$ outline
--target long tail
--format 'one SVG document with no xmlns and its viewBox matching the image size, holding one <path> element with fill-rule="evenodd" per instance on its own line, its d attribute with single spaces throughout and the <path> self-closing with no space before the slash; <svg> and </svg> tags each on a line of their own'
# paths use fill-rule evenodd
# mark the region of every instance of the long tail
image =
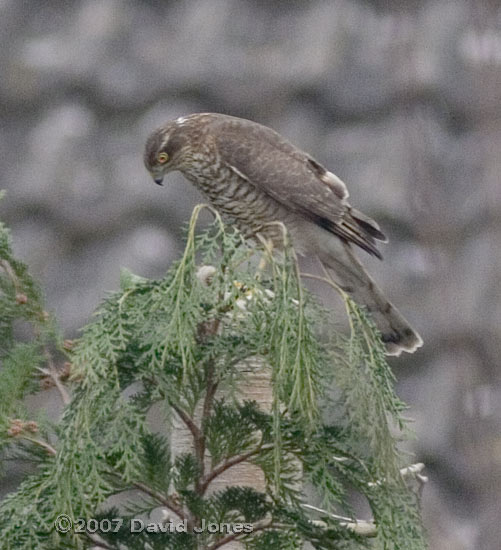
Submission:
<svg viewBox="0 0 501 550">
<path fill-rule="evenodd" d="M 423 344 L 422 339 L 395 307 L 388 301 L 381 290 L 372 279 L 348 245 L 343 243 L 336 239 L 337 243 L 336 250 L 326 257 L 324 256 L 320 258 L 322 262 L 332 273 L 334 279 L 345 291 L 349 293 L 358 304 L 366 307 L 379 330 L 386 347 L 386 354 L 397 356 L 403 351 L 412 353 Z"/>
</svg>

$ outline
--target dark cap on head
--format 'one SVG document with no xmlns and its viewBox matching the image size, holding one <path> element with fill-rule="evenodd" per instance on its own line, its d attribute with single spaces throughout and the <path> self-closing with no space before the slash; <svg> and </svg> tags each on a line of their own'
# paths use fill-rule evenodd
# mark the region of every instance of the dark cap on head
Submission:
<svg viewBox="0 0 501 550">
<path fill-rule="evenodd" d="M 166 132 L 164 127 L 155 130 L 148 138 L 145 145 L 144 155 L 143 159 L 145 167 L 150 171 L 157 163 L 157 157 L 163 143 L 166 137 Z"/>
<path fill-rule="evenodd" d="M 154 131 L 147 140 L 144 155 L 144 163 L 147 169 L 152 172 L 159 167 L 158 155 L 165 152 L 168 156 L 168 160 L 164 165 L 167 170 L 171 166 L 175 165 L 176 155 L 188 142 L 188 138 L 186 128 L 175 121 L 170 122 Z"/>
</svg>

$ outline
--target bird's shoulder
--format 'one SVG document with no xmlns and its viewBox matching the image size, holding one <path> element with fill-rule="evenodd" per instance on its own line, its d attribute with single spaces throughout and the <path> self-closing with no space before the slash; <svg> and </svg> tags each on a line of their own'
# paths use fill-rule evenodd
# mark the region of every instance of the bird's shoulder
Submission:
<svg viewBox="0 0 501 550">
<path fill-rule="evenodd" d="M 211 132 L 216 138 L 226 143 L 231 141 L 238 147 L 242 148 L 246 146 L 257 147 L 261 149 L 265 148 L 284 154 L 297 161 L 304 162 L 307 160 L 307 154 L 298 148 L 276 131 L 266 125 L 250 120 L 233 116 L 214 113 L 212 114 L 210 126 Z"/>
<path fill-rule="evenodd" d="M 269 127 L 256 122 L 227 115 L 219 115 L 215 114 L 211 126 L 211 133 L 220 147 L 220 151 L 229 161 L 241 165 L 236 167 L 241 171 L 245 168 L 251 172 L 250 177 L 259 169 L 262 178 L 263 171 L 276 177 L 277 171 L 286 170 L 287 179 L 290 187 L 298 186 L 304 191 L 305 187 L 312 186 L 317 188 L 326 198 L 332 193 L 337 200 L 344 201 L 349 195 L 344 182 L 310 155 L 296 146 L 276 131 Z"/>
<path fill-rule="evenodd" d="M 349 195 L 344 182 L 333 173 L 329 171 L 311 156 L 294 145 L 273 129 L 255 122 L 225 115 L 219 115 L 212 120 L 210 133 L 217 144 L 219 156 L 238 176 L 244 178 L 287 207 L 310 219 L 315 223 L 346 240 L 356 244 L 372 254 L 382 257 L 375 246 L 375 240 L 386 240 L 375 221 L 352 208 L 347 199 Z"/>
</svg>

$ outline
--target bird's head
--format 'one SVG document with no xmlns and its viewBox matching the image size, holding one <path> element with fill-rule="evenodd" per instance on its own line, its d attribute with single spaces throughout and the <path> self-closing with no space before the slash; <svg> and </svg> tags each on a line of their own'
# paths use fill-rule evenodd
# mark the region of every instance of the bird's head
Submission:
<svg viewBox="0 0 501 550">
<path fill-rule="evenodd" d="M 162 185 L 163 178 L 169 172 L 181 169 L 185 158 L 185 154 L 189 149 L 189 134 L 187 131 L 186 125 L 182 124 L 182 119 L 177 119 L 176 121 L 170 122 L 155 130 L 149 137 L 146 143 L 144 155 L 144 163 L 146 168 L 150 173 L 156 183 Z"/>
</svg>

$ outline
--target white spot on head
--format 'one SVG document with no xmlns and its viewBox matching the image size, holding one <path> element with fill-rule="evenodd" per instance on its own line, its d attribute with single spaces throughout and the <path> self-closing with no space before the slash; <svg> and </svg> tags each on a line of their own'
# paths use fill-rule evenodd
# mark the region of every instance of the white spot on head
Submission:
<svg viewBox="0 0 501 550">
<path fill-rule="evenodd" d="M 162 140 L 160 149 L 164 149 L 167 145 L 168 142 L 170 138 L 170 133 L 166 133 L 168 134 L 165 134 L 163 140 Z"/>
<path fill-rule="evenodd" d="M 176 124 L 178 125 L 182 125 L 187 121 L 187 117 L 181 116 L 176 119 Z"/>
</svg>

